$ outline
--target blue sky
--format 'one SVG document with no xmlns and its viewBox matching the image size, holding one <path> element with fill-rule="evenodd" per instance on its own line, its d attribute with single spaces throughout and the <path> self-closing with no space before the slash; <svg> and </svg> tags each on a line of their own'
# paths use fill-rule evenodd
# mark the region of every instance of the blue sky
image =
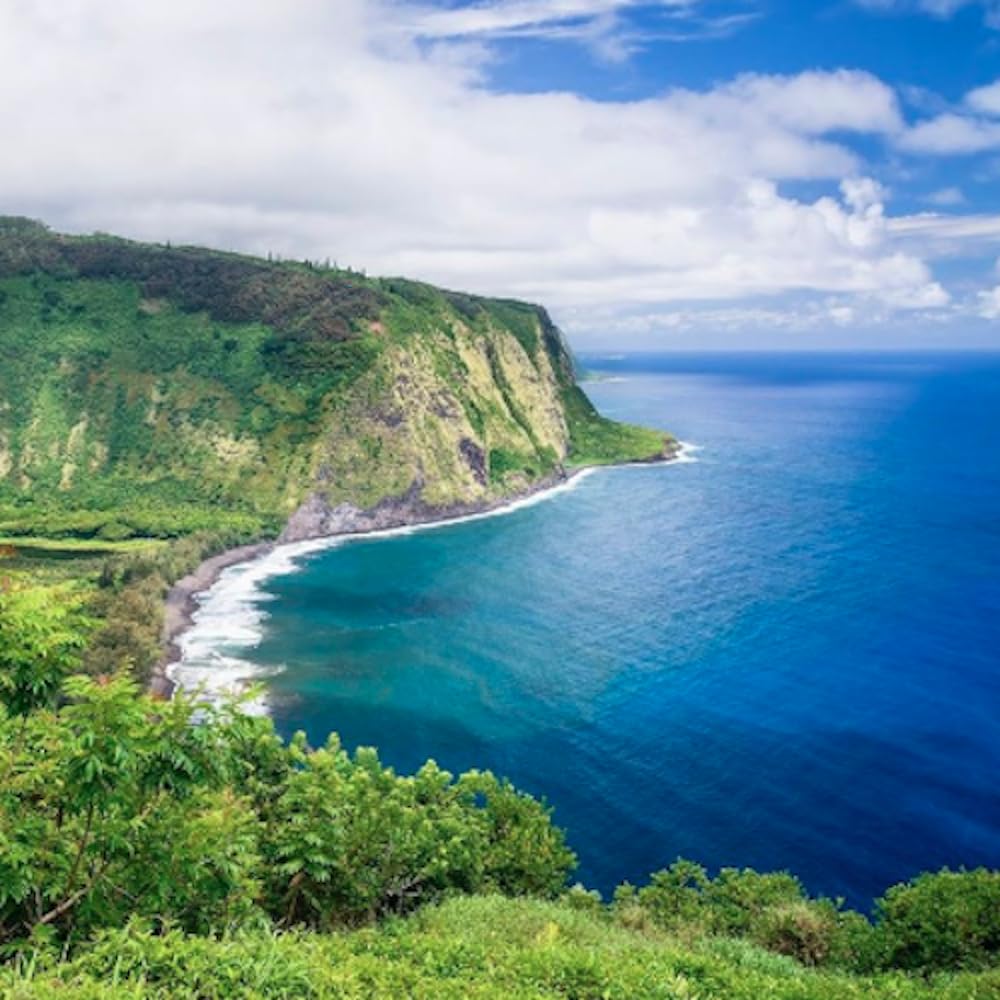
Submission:
<svg viewBox="0 0 1000 1000">
<path fill-rule="evenodd" d="M 711 2 L 673 10 L 657 3 L 620 8 L 605 29 L 607 36 L 618 36 L 631 51 L 628 58 L 602 59 L 598 46 L 559 44 L 548 38 L 540 25 L 536 36 L 498 40 L 503 57 L 492 75 L 492 83 L 503 90 L 568 89 L 598 97 L 648 97 L 674 86 L 702 88 L 745 72 L 793 74 L 806 69 L 862 68 L 901 88 L 922 88 L 943 102 L 958 102 L 969 90 L 993 82 L 1000 73 L 1000 35 L 988 26 L 985 6 L 974 2 L 955 7 L 951 15 L 932 16 L 918 4 L 861 4 L 847 0 L 799 0 L 746 0 L 742 2 Z M 439 9 L 475 8 L 476 4 L 440 4 Z"/>
<path fill-rule="evenodd" d="M 76 0 L 72 3 L 0 7 L 0 92 L 10 155 L 0 163 L 1 210 L 39 216 L 54 226 L 338 260 L 377 273 L 401 273 L 464 289 L 543 301 L 578 346 L 635 348 L 1000 347 L 1000 0 L 475 0 L 218 0 L 210 6 L 190 0 Z"/>
</svg>

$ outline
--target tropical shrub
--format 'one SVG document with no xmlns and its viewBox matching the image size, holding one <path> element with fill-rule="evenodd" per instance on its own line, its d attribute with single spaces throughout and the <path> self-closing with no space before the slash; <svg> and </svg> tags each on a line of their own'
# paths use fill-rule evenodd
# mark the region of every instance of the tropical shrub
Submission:
<svg viewBox="0 0 1000 1000">
<path fill-rule="evenodd" d="M 472 772 L 457 779 L 430 762 L 412 777 L 395 775 L 370 748 L 348 755 L 333 736 L 324 749 L 310 750 L 301 736 L 285 745 L 267 720 L 250 718 L 231 707 L 215 710 L 180 696 L 165 704 L 140 695 L 127 677 L 69 677 L 55 699 L 47 675 L 36 711 L 12 711 L 25 707 L 24 682 L 0 687 L 8 700 L 0 728 L 0 945 L 32 940 L 45 933 L 71 942 L 138 916 L 195 933 L 213 933 L 270 920 L 284 926 L 303 924 L 319 928 L 356 925 L 404 912 L 454 893 L 499 890 L 515 895 L 557 895 L 575 861 L 545 806 L 486 773 Z"/>
<path fill-rule="evenodd" d="M 980 969 L 996 964 L 1000 955 L 1000 872 L 981 868 L 973 871 L 953 871 L 946 869 L 934 874 L 926 873 L 911 882 L 893 887 L 876 903 L 877 941 L 883 967 L 923 971 L 939 969 Z"/>
</svg>

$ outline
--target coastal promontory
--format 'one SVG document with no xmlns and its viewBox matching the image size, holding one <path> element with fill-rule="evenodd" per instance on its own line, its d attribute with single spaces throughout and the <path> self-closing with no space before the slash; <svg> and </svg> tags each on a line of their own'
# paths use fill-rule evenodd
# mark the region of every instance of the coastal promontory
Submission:
<svg viewBox="0 0 1000 1000">
<path fill-rule="evenodd" d="M 144 244 L 104 235 L 65 236 L 25 218 L 3 218 L 0 229 L 0 534 L 118 541 L 236 527 L 241 537 L 300 537 L 478 511 L 562 478 L 576 466 L 668 457 L 677 446 L 670 436 L 601 418 L 577 385 L 571 355 L 559 331 L 541 306 L 449 292 L 410 280 L 372 278 L 322 262 L 263 259 L 192 247 Z"/>
</svg>

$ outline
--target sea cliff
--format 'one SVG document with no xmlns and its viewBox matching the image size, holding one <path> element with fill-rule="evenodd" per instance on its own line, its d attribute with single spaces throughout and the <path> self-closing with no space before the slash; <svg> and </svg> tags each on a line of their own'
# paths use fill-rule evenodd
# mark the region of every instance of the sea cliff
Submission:
<svg viewBox="0 0 1000 1000">
<path fill-rule="evenodd" d="M 27 219 L 0 220 L 0 532 L 118 540 L 136 537 L 178 537 L 193 531 L 235 527 L 242 537 L 295 539 L 333 531 L 356 530 L 483 509 L 559 478 L 576 466 L 669 456 L 677 445 L 667 434 L 614 423 L 599 416 L 575 382 L 573 360 L 562 336 L 541 306 L 463 295 L 400 279 L 378 279 L 312 262 L 276 262 L 197 248 L 141 244 L 106 236 L 63 236 Z"/>
</svg>

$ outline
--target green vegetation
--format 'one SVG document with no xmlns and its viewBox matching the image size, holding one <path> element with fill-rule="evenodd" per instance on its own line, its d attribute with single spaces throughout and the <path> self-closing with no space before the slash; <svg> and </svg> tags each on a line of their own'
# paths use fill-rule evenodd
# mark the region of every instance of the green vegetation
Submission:
<svg viewBox="0 0 1000 1000">
<path fill-rule="evenodd" d="M 29 220 L 0 217 L 0 577 L 75 584 L 93 624 L 83 667 L 94 676 L 126 668 L 145 683 L 161 656 L 162 600 L 170 583 L 222 548 L 278 536 L 293 512 L 309 498 L 366 509 L 388 499 L 411 497 L 423 512 L 495 502 L 557 472 L 566 464 L 646 457 L 664 449 L 664 435 L 622 427 L 599 417 L 573 382 L 572 363 L 561 337 L 542 309 L 522 303 L 467 296 L 400 279 L 379 280 L 308 262 L 275 262 L 196 248 L 138 244 L 108 236 L 68 237 Z"/>
<path fill-rule="evenodd" d="M 113 556 L 102 561 L 88 592 L 87 609 L 97 622 L 90 635 L 82 665 L 83 669 L 93 677 L 125 670 L 145 686 L 151 680 L 156 666 L 162 659 L 163 600 L 171 584 L 194 570 L 209 555 L 241 544 L 248 540 L 238 532 L 201 532 L 171 542 Z"/>
<path fill-rule="evenodd" d="M 652 932 L 636 933 L 601 915 L 581 913 L 565 904 L 491 896 L 452 899 L 404 921 L 392 921 L 378 930 L 336 934 L 252 932 L 214 938 L 186 936 L 175 930 L 156 931 L 141 923 L 105 933 L 75 960 L 52 967 L 41 961 L 5 977 L 11 995 L 26 998 L 107 998 L 195 996 L 213 1000 L 242 996 L 265 998 L 426 998 L 436 1000 L 558 1000 L 564 998 L 627 1000 L 859 1000 L 870 997 L 903 1000 L 987 1000 L 998 995 L 1000 979 L 997 975 L 940 975 L 924 981 L 895 974 L 865 977 L 803 969 L 794 962 L 731 939 L 707 939 L 689 944 Z"/>
<path fill-rule="evenodd" d="M 786 998 L 793 1000 L 976 998 L 1000 996 L 1000 873 L 983 870 L 926 875 L 890 890 L 876 905 L 874 922 L 829 900 L 812 900 L 790 874 L 724 870 L 713 878 L 697 865 L 680 860 L 639 889 L 623 884 L 609 905 L 580 887 L 566 887 L 575 859 L 545 806 L 487 773 L 448 774 L 430 762 L 410 777 L 396 775 L 370 748 L 348 755 L 334 736 L 320 749 L 278 739 L 269 720 L 243 715 L 235 705 L 209 709 L 184 698 L 156 702 L 123 676 L 78 676 L 88 621 L 72 589 L 8 586 L 0 592 L 0 956 L 0 995 L 15 997 L 317 997 Z"/>
<path fill-rule="evenodd" d="M 376 280 L 308 262 L 274 262 L 196 248 L 138 244 L 108 236 L 64 237 L 28 220 L 0 217 L 0 536 L 107 541 L 180 538 L 195 532 L 218 532 L 256 538 L 275 537 L 291 513 L 312 494 L 365 507 L 419 490 L 427 507 L 493 501 L 553 472 L 561 463 L 643 458 L 663 451 L 664 435 L 624 428 L 599 418 L 575 386 L 569 354 L 543 309 L 521 303 L 466 296 L 399 279 Z M 498 469 L 487 468 L 489 455 L 497 455 Z"/>
<path fill-rule="evenodd" d="M 491 481 L 495 484 L 501 484 L 512 475 L 518 476 L 522 480 L 536 480 L 553 473 L 558 465 L 553 449 L 540 448 L 536 453 L 521 453 L 502 448 L 492 449 L 489 455 L 489 466 Z"/>
<path fill-rule="evenodd" d="M 34 538 L 30 536 L 0 536 L 0 548 L 8 549 L 9 557 L 14 558 L 18 556 L 31 558 L 33 553 L 50 557 L 64 556 L 68 558 L 83 554 L 105 555 L 145 551 L 161 547 L 165 542 L 147 538 L 131 538 L 123 540 L 108 540 L 101 538 L 87 538 L 71 537 L 60 539 L 50 537 L 44 538 Z"/>
<path fill-rule="evenodd" d="M 577 466 L 616 464 L 625 461 L 644 461 L 662 457 L 666 446 L 663 434 L 643 427 L 615 422 L 600 415 L 580 388 L 576 384 L 565 387 L 562 398 L 570 433 L 570 445 L 566 464 Z"/>
<path fill-rule="evenodd" d="M 456 779 L 430 763 L 410 778 L 396 776 L 368 749 L 348 757 L 333 736 L 323 749 L 311 750 L 301 737 L 283 745 L 268 721 L 245 716 L 232 706 L 215 713 L 182 697 L 165 703 L 139 694 L 134 682 L 121 676 L 75 677 L 87 627 L 73 598 L 47 588 L 10 587 L 0 592 L 0 884 L 0 944 L 9 954 L 31 953 L 51 942 L 68 948 L 137 917 L 198 935 L 265 926 L 327 929 L 365 924 L 456 893 L 495 892 L 553 897 L 561 890 L 574 859 L 544 806 L 486 773 L 470 772 Z"/>
</svg>

